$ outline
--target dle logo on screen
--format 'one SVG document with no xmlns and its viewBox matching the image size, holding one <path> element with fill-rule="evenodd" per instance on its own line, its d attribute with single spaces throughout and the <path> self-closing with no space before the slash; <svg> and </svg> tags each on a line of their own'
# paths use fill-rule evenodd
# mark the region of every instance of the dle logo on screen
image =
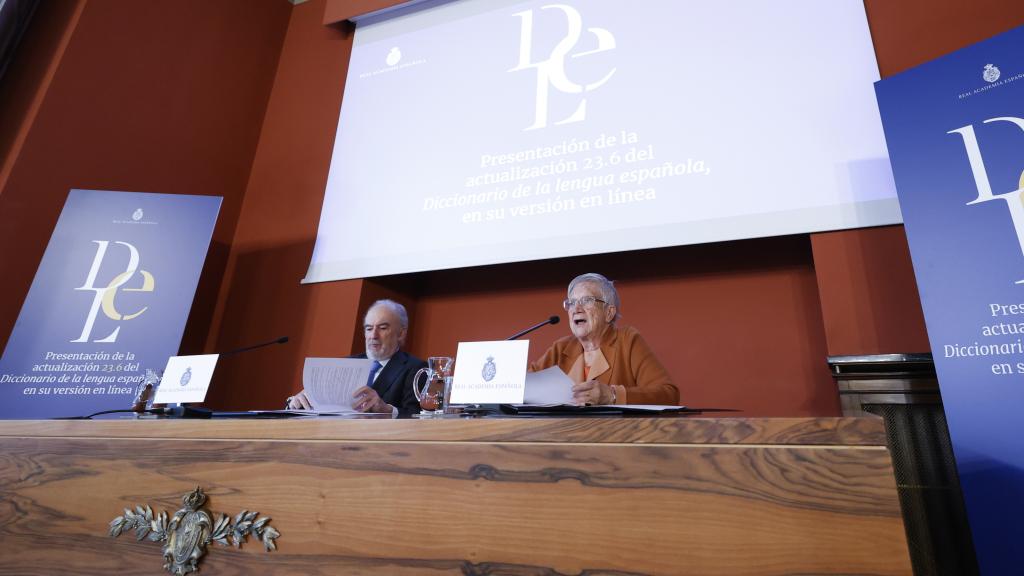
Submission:
<svg viewBox="0 0 1024 576">
<path fill-rule="evenodd" d="M 533 68 L 537 70 L 537 89 L 535 103 L 536 116 L 533 124 L 523 130 L 526 131 L 547 127 L 549 94 L 552 87 L 565 94 L 580 94 L 597 89 L 608 81 L 616 71 L 615 66 L 600 80 L 586 84 L 577 84 L 568 78 L 565 68 L 567 58 L 579 58 L 615 49 L 615 38 L 608 30 L 592 27 L 586 29 L 596 37 L 597 45 L 596 49 L 569 54 L 579 42 L 582 34 L 582 17 L 579 11 L 570 6 L 559 4 L 541 6 L 541 10 L 560 10 L 566 17 L 566 34 L 555 46 L 546 59 L 534 62 L 533 53 L 534 9 L 512 14 L 521 18 L 521 28 L 519 58 L 519 63 L 508 72 L 514 72 Z M 555 122 L 555 126 L 584 120 L 586 116 L 586 98 L 581 97 L 576 110 L 566 118 Z"/>
<path fill-rule="evenodd" d="M 1024 253 L 1024 194 L 1024 172 L 1020 177 L 1017 189 L 1000 194 L 993 194 L 992 190 L 973 125 L 969 125 L 954 130 L 948 131 L 947 134 L 959 134 L 962 138 L 974 178 L 978 195 L 976 199 L 967 203 L 967 206 L 995 200 L 1004 200 L 1007 205 L 1020 248 Z M 983 120 L 983 124 L 995 122 L 1008 122 L 1014 124 L 1024 132 L 1024 119 L 1013 117 L 998 117 Z M 1015 282 L 1017 284 L 1024 284 L 1024 278 Z"/>
<path fill-rule="evenodd" d="M 126 242 L 117 241 L 113 242 L 128 249 L 128 260 L 126 270 L 114 277 L 106 286 L 96 287 L 96 279 L 110 243 L 105 240 L 93 240 L 97 245 L 96 253 L 89 273 L 83 285 L 74 290 L 96 292 L 93 301 L 79 338 L 69 341 L 75 343 L 88 342 L 96 319 L 101 307 L 105 315 L 112 320 L 117 321 L 133 320 L 149 308 L 145 307 L 131 314 L 123 314 L 116 309 L 114 301 L 119 289 L 128 292 L 152 292 L 155 287 L 154 277 L 149 272 L 139 269 L 139 253 L 135 246 Z M 122 288 L 137 271 L 142 275 L 143 282 L 140 288 Z M 111 334 L 93 342 L 108 343 L 116 341 L 120 329 L 119 325 Z"/>
</svg>

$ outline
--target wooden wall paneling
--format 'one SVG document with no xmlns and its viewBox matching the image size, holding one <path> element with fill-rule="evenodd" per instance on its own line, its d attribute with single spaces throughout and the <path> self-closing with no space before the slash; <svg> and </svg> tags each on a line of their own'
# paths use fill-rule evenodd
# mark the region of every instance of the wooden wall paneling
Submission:
<svg viewBox="0 0 1024 576">
<path fill-rule="evenodd" d="M 210 511 L 235 514 L 243 509 L 260 511 L 281 533 L 277 552 L 267 554 L 253 541 L 239 551 L 212 550 L 202 566 L 212 573 L 445 573 L 566 573 L 599 572 L 665 574 L 910 574 L 909 563 L 888 453 L 882 445 L 730 444 L 702 442 L 708 421 L 686 420 L 678 424 L 678 441 L 653 443 L 601 442 L 601 430 L 612 421 L 620 434 L 622 420 L 591 419 L 587 425 L 597 441 L 433 440 L 428 421 L 425 435 L 392 420 L 356 422 L 344 436 L 357 435 L 360 426 L 398 426 L 389 441 L 275 439 L 299 422 L 263 422 L 208 424 L 206 438 L 143 437 L 105 435 L 104 424 L 82 423 L 74 437 L 9 435 L 1 431 L 0 490 L 4 503 L 0 536 L 17 550 L 2 563 L 20 574 L 49 574 L 65 565 L 98 566 L 120 573 L 153 573 L 161 559 L 158 545 L 134 542 L 130 535 L 110 540 L 105 525 L 126 506 L 148 504 L 159 510 L 177 510 L 181 495 L 199 484 L 208 491 Z M 491 421 L 442 420 L 433 429 L 487 428 Z M 233 438 L 246 428 L 260 429 L 265 440 Z M 864 429 L 882 430 L 880 421 L 871 418 Z M 641 431 L 650 420 L 626 421 Z"/>
</svg>

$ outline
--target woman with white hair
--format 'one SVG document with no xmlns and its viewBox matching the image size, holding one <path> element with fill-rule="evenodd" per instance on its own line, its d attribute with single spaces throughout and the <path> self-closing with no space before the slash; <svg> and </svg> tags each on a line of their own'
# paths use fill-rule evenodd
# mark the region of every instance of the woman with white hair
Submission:
<svg viewBox="0 0 1024 576">
<path fill-rule="evenodd" d="M 636 328 L 616 326 L 620 305 L 619 296 L 612 282 L 600 274 L 588 273 L 577 277 L 570 282 L 563 306 L 567 313 L 572 334 L 556 341 L 541 358 L 530 365 L 530 371 L 539 371 L 556 365 L 573 380 L 573 399 L 578 404 L 644 404 L 677 405 L 680 392 Z"/>
</svg>

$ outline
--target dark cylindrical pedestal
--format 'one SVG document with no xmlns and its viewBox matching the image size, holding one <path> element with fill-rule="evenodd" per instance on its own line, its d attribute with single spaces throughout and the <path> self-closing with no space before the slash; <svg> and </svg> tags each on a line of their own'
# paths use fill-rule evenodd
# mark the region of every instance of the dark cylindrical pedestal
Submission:
<svg viewBox="0 0 1024 576">
<path fill-rule="evenodd" d="M 861 356 L 831 356 L 828 361 L 838 388 L 844 416 L 875 414 L 885 419 L 888 443 L 892 457 L 913 569 L 916 576 L 969 576 L 978 574 L 977 564 L 931 354 L 890 354 Z"/>
</svg>

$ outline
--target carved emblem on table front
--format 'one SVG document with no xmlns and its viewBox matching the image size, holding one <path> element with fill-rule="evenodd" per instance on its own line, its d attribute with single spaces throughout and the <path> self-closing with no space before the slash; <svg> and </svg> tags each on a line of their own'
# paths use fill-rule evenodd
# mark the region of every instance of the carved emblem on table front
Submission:
<svg viewBox="0 0 1024 576">
<path fill-rule="evenodd" d="M 206 551 L 207 546 L 214 542 L 224 546 L 240 547 L 250 534 L 255 534 L 261 541 L 268 552 L 276 549 L 275 539 L 281 534 L 269 524 L 270 517 L 257 518 L 258 512 L 242 511 L 233 518 L 218 513 L 215 521 L 204 508 L 207 496 L 198 488 L 182 497 L 183 507 L 169 518 L 165 510 L 154 517 L 151 506 L 136 506 L 134 510 L 125 509 L 123 514 L 110 522 L 110 537 L 116 537 L 125 532 L 134 530 L 137 541 L 148 539 L 155 542 L 163 542 L 164 569 L 177 576 L 182 576 L 199 570 L 198 563 Z"/>
</svg>

